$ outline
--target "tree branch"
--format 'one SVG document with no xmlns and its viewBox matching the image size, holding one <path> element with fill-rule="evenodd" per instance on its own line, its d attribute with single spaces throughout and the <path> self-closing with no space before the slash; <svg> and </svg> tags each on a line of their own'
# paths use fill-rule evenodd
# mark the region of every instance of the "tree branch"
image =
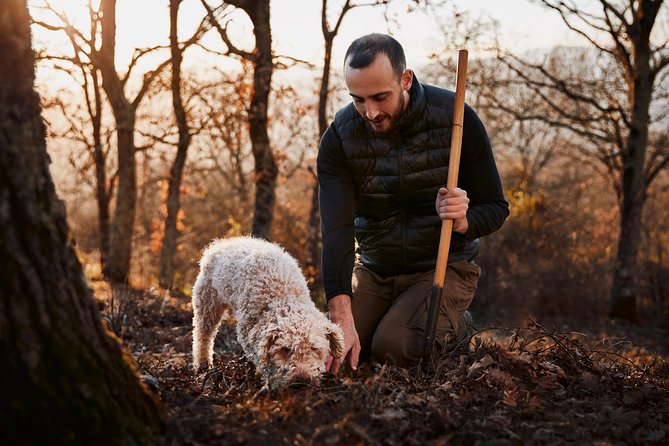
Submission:
<svg viewBox="0 0 669 446">
<path fill-rule="evenodd" d="M 303 65 L 311 69 L 315 69 L 316 65 L 308 61 L 296 58 L 291 56 L 279 55 L 273 55 L 274 63 L 274 67 L 278 69 L 286 69 L 298 65 Z M 285 59 L 291 62 L 290 64 L 282 62 L 280 59 Z"/>
<path fill-rule="evenodd" d="M 531 79 L 524 73 L 510 63 L 502 56 L 498 57 L 499 60 L 529 85 L 547 88 L 555 90 L 576 101 L 590 105 L 604 114 L 609 114 L 613 112 L 617 112 L 624 116 L 624 110 L 618 104 L 614 107 L 608 106 L 603 106 L 594 98 L 573 92 L 569 87 L 573 87 L 568 84 L 563 80 L 556 77 L 546 70 L 543 65 L 533 64 L 523 60 L 516 56 L 509 54 L 508 56 L 522 65 L 539 72 L 551 82 L 549 83 L 543 82 Z"/>
<path fill-rule="evenodd" d="M 669 65 L 669 54 L 665 54 L 665 55 L 659 57 L 651 71 L 652 74 L 651 74 L 654 79 L 659 73 L 661 71 L 668 65 Z"/>
<path fill-rule="evenodd" d="M 608 32 L 608 29 L 603 26 L 595 23 L 599 21 L 604 22 L 602 18 L 578 9 L 572 2 L 572 6 L 568 5 L 563 1 L 559 1 L 557 4 L 548 0 L 537 0 L 550 9 L 557 11 L 561 16 L 564 22 L 568 25 L 567 18 L 568 15 L 576 17 L 588 26 L 598 31 Z"/>
<path fill-rule="evenodd" d="M 600 142 L 604 142 L 611 143 L 611 139 L 608 135 L 604 135 L 580 129 L 561 121 L 551 119 L 544 114 L 522 114 L 513 109 L 512 108 L 502 104 L 497 103 L 489 107 L 492 109 L 496 109 L 507 113 L 519 120 L 533 120 L 543 122 L 552 126 L 569 130 L 579 135 L 591 140 L 596 140 Z"/>
<path fill-rule="evenodd" d="M 169 58 L 163 62 L 154 70 L 145 74 L 142 85 L 134 100 L 130 103 L 135 111 L 147 91 L 150 85 L 153 81 L 162 71 L 167 66 L 171 63 L 171 58 Z M 205 24 L 206 20 L 203 20 L 198 28 L 188 40 L 184 42 L 181 48 L 182 53 L 190 46 L 196 43 L 208 30 Z M 150 51 L 160 47 L 155 47 L 146 52 Z"/>
<path fill-rule="evenodd" d="M 133 54 L 133 56 L 130 62 L 127 70 L 125 74 L 121 79 L 121 84 L 125 87 L 126 84 L 130 76 L 138 61 L 144 56 L 152 52 L 162 49 L 167 49 L 170 47 L 166 45 L 161 45 L 148 48 L 140 49 L 136 48 Z"/>
<path fill-rule="evenodd" d="M 616 29 L 609 17 L 607 10 L 604 8 L 604 14 L 609 28 L 607 32 L 610 34 L 615 44 L 613 52 L 614 57 L 620 62 L 623 67 L 628 88 L 631 92 L 633 90 L 634 74 L 634 69 L 632 65 L 632 59 L 630 53 L 621 40 L 619 34 L 619 29 Z M 629 36 L 629 27 L 626 22 L 624 22 Z"/>
<path fill-rule="evenodd" d="M 646 177 L 646 185 L 650 185 L 660 172 L 666 168 L 669 164 L 669 155 L 666 155 L 655 167 L 649 170 Z"/>
<path fill-rule="evenodd" d="M 230 40 L 227 33 L 227 22 L 224 28 L 220 24 L 214 13 L 215 11 L 208 4 L 206 0 L 201 0 L 202 5 L 205 7 L 210 24 L 216 29 L 228 49 L 228 53 L 236 55 L 250 61 L 255 62 L 256 56 L 252 53 L 241 50 L 234 45 Z M 236 2 L 230 1 L 226 2 L 246 10 L 243 6 L 248 6 L 246 1 L 238 0 Z"/>
</svg>

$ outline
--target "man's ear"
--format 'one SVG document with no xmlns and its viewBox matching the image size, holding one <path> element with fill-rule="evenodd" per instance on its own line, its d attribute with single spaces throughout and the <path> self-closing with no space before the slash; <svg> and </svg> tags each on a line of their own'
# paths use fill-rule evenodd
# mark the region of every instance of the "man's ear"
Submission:
<svg viewBox="0 0 669 446">
<path fill-rule="evenodd" d="M 413 71 L 410 69 L 406 69 L 402 75 L 401 84 L 403 90 L 407 91 L 411 88 L 413 79 Z"/>
</svg>

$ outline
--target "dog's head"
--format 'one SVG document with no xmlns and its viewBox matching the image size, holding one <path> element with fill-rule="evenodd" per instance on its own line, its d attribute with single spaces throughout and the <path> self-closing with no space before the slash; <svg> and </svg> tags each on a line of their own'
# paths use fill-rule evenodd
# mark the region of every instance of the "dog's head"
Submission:
<svg viewBox="0 0 669 446">
<path fill-rule="evenodd" d="M 325 362 L 329 355 L 336 357 L 341 356 L 344 345 L 343 334 L 339 326 L 331 322 L 323 315 L 309 324 L 303 320 L 296 324 L 284 320 L 268 326 L 260 346 L 260 358 L 262 372 L 267 375 L 273 387 L 280 387 L 298 382 L 318 384 L 322 373 L 325 372 Z"/>
</svg>

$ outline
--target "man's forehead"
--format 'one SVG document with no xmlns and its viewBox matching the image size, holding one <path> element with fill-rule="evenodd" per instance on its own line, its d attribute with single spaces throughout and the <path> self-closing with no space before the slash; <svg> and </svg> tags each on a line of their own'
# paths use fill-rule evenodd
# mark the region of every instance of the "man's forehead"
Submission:
<svg viewBox="0 0 669 446">
<path fill-rule="evenodd" d="M 345 82 L 351 95 L 363 97 L 372 96 L 392 90 L 399 84 L 399 80 L 390 63 L 386 55 L 380 54 L 369 66 L 361 68 L 353 68 L 347 65 L 345 72 Z M 380 59 L 379 56 L 384 56 L 385 60 Z"/>
</svg>

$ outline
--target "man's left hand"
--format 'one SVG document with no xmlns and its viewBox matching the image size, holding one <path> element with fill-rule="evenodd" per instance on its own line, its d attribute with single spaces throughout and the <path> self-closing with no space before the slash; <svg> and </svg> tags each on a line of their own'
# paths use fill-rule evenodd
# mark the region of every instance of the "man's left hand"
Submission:
<svg viewBox="0 0 669 446">
<path fill-rule="evenodd" d="M 466 191 L 456 187 L 450 190 L 443 187 L 439 189 L 436 200 L 436 209 L 439 216 L 442 220 L 453 219 L 453 231 L 464 234 L 468 231 L 468 222 L 466 215 L 468 208 L 469 199 Z"/>
</svg>

